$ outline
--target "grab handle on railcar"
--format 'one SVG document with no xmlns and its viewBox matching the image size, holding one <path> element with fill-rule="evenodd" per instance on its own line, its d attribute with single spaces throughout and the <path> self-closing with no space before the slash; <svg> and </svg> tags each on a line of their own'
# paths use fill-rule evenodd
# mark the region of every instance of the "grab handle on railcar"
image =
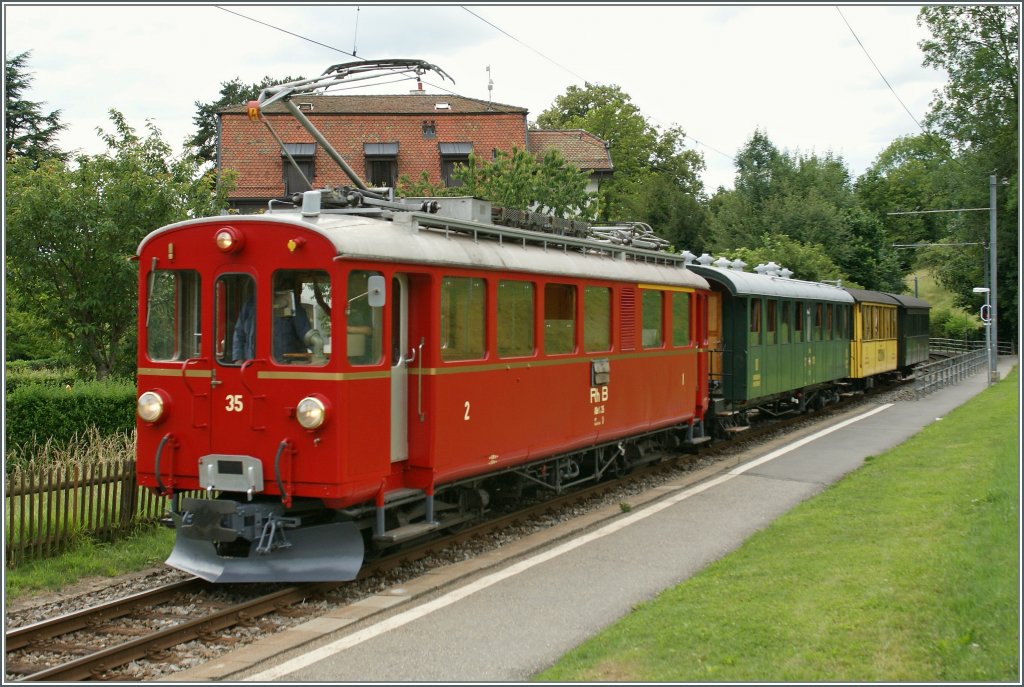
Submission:
<svg viewBox="0 0 1024 687">
<path fill-rule="evenodd" d="M 275 477 L 282 501 L 286 508 L 291 507 L 291 496 L 287 494 L 281 475 L 280 466 L 280 460 L 283 453 L 290 443 L 286 437 L 279 445 L 274 460 L 274 465 Z"/>
<path fill-rule="evenodd" d="M 173 494 L 173 487 L 169 488 L 164 485 L 160 473 L 160 464 L 163 451 L 167 442 L 173 439 L 172 433 L 166 433 L 159 443 L 156 453 L 154 469 L 158 492 L 162 495 L 168 496 Z M 170 475 L 173 484 L 173 466 Z"/>
<path fill-rule="evenodd" d="M 425 337 L 421 337 L 421 340 L 416 349 L 417 352 L 415 358 L 418 362 L 418 374 L 417 405 L 420 423 L 425 421 L 425 415 L 423 411 L 422 401 L 423 363 L 423 348 L 425 344 Z"/>
</svg>

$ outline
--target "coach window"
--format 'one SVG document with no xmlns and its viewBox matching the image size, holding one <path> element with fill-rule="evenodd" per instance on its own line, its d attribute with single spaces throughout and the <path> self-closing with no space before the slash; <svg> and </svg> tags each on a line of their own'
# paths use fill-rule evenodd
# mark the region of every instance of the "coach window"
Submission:
<svg viewBox="0 0 1024 687">
<path fill-rule="evenodd" d="M 516 357 L 529 356 L 534 353 L 534 338 L 535 288 L 533 283 L 524 281 L 501 280 L 498 284 L 497 293 L 497 345 L 498 355 L 502 357 Z"/>
<path fill-rule="evenodd" d="M 683 292 L 676 292 L 671 294 L 672 304 L 672 345 L 677 347 L 690 345 L 690 294 Z"/>
<path fill-rule="evenodd" d="M 225 274 L 218 278 L 215 285 L 213 338 L 216 358 L 221 365 L 240 365 L 247 360 L 255 358 L 256 334 L 255 285 L 253 277 L 247 274 Z"/>
<path fill-rule="evenodd" d="M 823 307 L 822 303 L 816 303 L 814 310 L 814 341 L 822 341 L 822 327 L 823 319 L 822 315 Z"/>
<path fill-rule="evenodd" d="M 792 314 L 792 303 L 784 300 L 781 304 L 781 315 L 779 325 L 779 340 L 780 344 L 788 344 L 791 342 Z"/>
<path fill-rule="evenodd" d="M 199 355 L 201 341 L 200 326 L 200 277 L 196 271 L 158 270 L 150 273 L 146 318 L 147 354 L 152 361 L 184 361 Z"/>
<path fill-rule="evenodd" d="M 448 276 L 443 278 L 441 292 L 441 356 L 444 361 L 453 361 L 479 359 L 484 357 L 486 332 L 485 327 L 486 290 L 484 280 L 477 278 Z"/>
<path fill-rule="evenodd" d="M 326 272 L 306 270 L 280 270 L 274 273 L 271 297 L 272 330 L 271 335 L 271 354 L 275 363 L 291 365 L 325 365 L 328 361 L 331 350 L 330 296 L 331 292 L 330 280 Z"/>
<path fill-rule="evenodd" d="M 643 348 L 661 348 L 664 343 L 663 313 L 664 291 L 650 289 L 643 289 L 642 294 L 642 342 Z"/>
<path fill-rule="evenodd" d="M 777 344 L 777 301 L 772 299 L 766 301 L 766 316 L 765 327 L 767 335 L 767 339 L 766 344 L 773 345 Z"/>
<path fill-rule="evenodd" d="M 610 325 L 611 299 L 611 290 L 605 287 L 597 287 L 587 286 L 584 291 L 584 352 L 602 352 L 610 350 L 611 346 Z"/>
<path fill-rule="evenodd" d="M 793 341 L 796 343 L 800 343 L 804 341 L 804 324 L 805 316 L 803 303 L 800 301 L 796 301 L 794 307 L 794 332 Z"/>
<path fill-rule="evenodd" d="M 544 354 L 551 355 L 573 353 L 575 349 L 575 331 L 576 301 L 575 286 L 563 284 L 546 284 L 544 291 Z"/>
<path fill-rule="evenodd" d="M 833 340 L 833 329 L 834 325 L 833 316 L 833 304 L 827 304 L 825 308 L 825 331 L 824 336 L 825 340 Z"/>
<path fill-rule="evenodd" d="M 752 346 L 759 346 L 762 342 L 762 301 L 758 298 L 750 298 L 749 321 L 749 338 L 748 343 Z"/>
</svg>

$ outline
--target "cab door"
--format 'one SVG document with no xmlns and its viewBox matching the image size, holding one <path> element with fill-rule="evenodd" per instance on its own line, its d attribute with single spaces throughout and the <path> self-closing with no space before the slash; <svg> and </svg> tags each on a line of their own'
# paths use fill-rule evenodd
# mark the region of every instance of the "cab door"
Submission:
<svg viewBox="0 0 1024 687">
<path fill-rule="evenodd" d="M 417 351 L 410 348 L 408 339 L 409 331 L 408 323 L 409 313 L 407 291 L 409 283 L 405 274 L 397 274 L 392 277 L 391 286 L 392 341 L 391 352 L 391 446 L 390 459 L 392 463 L 408 459 L 408 409 L 409 365 L 415 362 Z"/>
<path fill-rule="evenodd" d="M 233 454 L 251 454 L 255 450 L 253 430 L 264 430 L 263 402 L 266 396 L 259 394 L 255 383 L 257 371 L 265 366 L 266 361 L 256 357 L 257 338 L 262 334 L 258 325 L 259 304 L 255 278 L 250 274 L 242 272 L 228 272 L 219 274 L 214 284 L 212 328 L 213 362 L 210 383 L 211 409 L 211 448 L 214 453 Z"/>
</svg>

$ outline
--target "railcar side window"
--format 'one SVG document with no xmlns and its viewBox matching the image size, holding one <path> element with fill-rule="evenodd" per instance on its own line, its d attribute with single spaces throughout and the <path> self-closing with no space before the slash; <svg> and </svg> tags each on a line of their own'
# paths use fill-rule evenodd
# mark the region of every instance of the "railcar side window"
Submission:
<svg viewBox="0 0 1024 687">
<path fill-rule="evenodd" d="M 273 360 L 279 364 L 300 365 L 324 365 L 328 362 L 331 350 L 331 284 L 327 272 L 306 270 L 281 270 L 274 273 L 271 296 L 272 336 L 271 347 Z"/>
<path fill-rule="evenodd" d="M 686 346 L 690 345 L 690 293 L 676 292 L 671 295 L 672 301 L 672 346 Z"/>
<path fill-rule="evenodd" d="M 802 301 L 796 301 L 794 308 L 794 314 L 795 320 L 794 335 L 793 339 L 796 344 L 804 341 L 804 335 L 803 337 L 805 314 L 804 306 Z"/>
<path fill-rule="evenodd" d="M 825 333 L 824 338 L 827 340 L 833 340 L 833 305 L 827 303 L 825 313 Z"/>
<path fill-rule="evenodd" d="M 348 276 L 346 293 L 345 310 L 346 332 L 346 352 L 349 363 L 353 365 L 375 365 L 381 363 L 383 348 L 383 308 L 372 308 L 369 303 L 369 279 L 373 276 L 383 276 L 378 271 L 354 270 Z"/>
<path fill-rule="evenodd" d="M 544 354 L 563 354 L 575 352 L 575 315 L 576 307 L 575 286 L 562 284 L 546 284 L 544 291 Z"/>
<path fill-rule="evenodd" d="M 660 348 L 664 342 L 663 313 L 663 300 L 664 292 L 645 288 L 642 292 L 642 344 L 644 348 Z"/>
<path fill-rule="evenodd" d="M 200 277 L 196 271 L 157 270 L 151 274 L 146 317 L 147 345 L 147 356 L 154 361 L 182 361 L 199 356 L 201 342 L 200 321 Z"/>
<path fill-rule="evenodd" d="M 497 346 L 499 356 L 504 357 L 528 356 L 534 354 L 534 336 L 535 290 L 533 282 L 502 280 L 498 283 L 497 298 Z"/>
<path fill-rule="evenodd" d="M 766 303 L 766 318 L 765 327 L 767 335 L 767 344 L 774 345 L 777 343 L 777 301 L 773 299 L 769 299 Z"/>
<path fill-rule="evenodd" d="M 476 278 L 447 276 L 443 278 L 441 292 L 441 358 L 446 361 L 470 360 L 483 358 L 486 350 L 485 308 L 486 302 L 485 280 Z"/>
<path fill-rule="evenodd" d="M 584 352 L 602 352 L 610 350 L 611 346 L 610 325 L 611 301 L 611 290 L 604 287 L 597 287 L 587 286 L 584 291 Z"/>
<path fill-rule="evenodd" d="M 256 334 L 255 283 L 253 277 L 247 274 L 226 274 L 218 278 L 215 287 L 214 310 L 214 336 L 215 356 L 221 365 L 240 365 L 245 361 L 255 358 Z"/>
</svg>

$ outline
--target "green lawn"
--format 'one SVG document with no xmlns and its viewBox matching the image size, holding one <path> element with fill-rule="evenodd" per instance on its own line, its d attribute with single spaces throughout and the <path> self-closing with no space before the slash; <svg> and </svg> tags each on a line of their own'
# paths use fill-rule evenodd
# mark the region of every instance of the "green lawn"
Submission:
<svg viewBox="0 0 1024 687">
<path fill-rule="evenodd" d="M 1019 485 L 1018 375 L 1016 371 L 898 448 L 874 458 L 817 497 L 798 506 L 736 550 L 679 587 L 667 591 L 573 651 L 535 679 L 543 681 L 743 682 L 1019 681 Z"/>
<path fill-rule="evenodd" d="M 75 546 L 63 554 L 37 561 L 26 563 L 4 572 L 6 603 L 41 590 L 57 590 L 90 576 L 115 576 L 139 570 L 162 563 L 170 553 L 174 542 L 174 531 L 165 527 L 147 527 L 114 543 L 98 542 L 83 536 Z"/>
</svg>

